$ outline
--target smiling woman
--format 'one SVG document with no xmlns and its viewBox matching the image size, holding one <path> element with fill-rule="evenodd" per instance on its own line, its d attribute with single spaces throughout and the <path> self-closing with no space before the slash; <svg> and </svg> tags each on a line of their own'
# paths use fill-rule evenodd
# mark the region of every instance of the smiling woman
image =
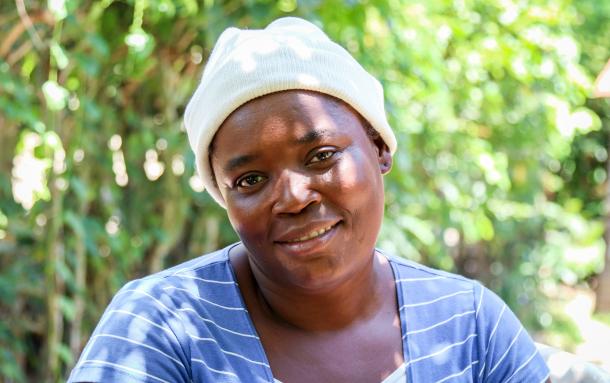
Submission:
<svg viewBox="0 0 610 383">
<path fill-rule="evenodd" d="M 384 212 L 383 175 L 390 171 L 397 143 L 385 117 L 382 87 L 342 48 L 331 41 L 319 28 L 301 19 L 287 18 L 276 21 L 263 30 L 228 29 L 221 35 L 205 69 L 202 80 L 186 110 L 185 123 L 201 177 L 208 191 L 225 209 L 241 242 L 162 272 L 127 284 L 113 299 L 71 375 L 70 382 L 407 382 L 543 382 L 549 374 L 531 339 L 511 311 L 497 296 L 474 281 L 406 261 L 374 249 Z"/>
</svg>

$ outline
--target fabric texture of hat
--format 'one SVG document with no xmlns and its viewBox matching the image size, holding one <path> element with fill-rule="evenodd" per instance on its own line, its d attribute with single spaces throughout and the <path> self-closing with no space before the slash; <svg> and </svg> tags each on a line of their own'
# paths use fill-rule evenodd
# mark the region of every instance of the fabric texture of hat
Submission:
<svg viewBox="0 0 610 383">
<path fill-rule="evenodd" d="M 212 197 L 222 206 L 226 208 L 224 200 L 214 180 L 208 153 L 209 146 L 220 126 L 231 113 L 245 103 L 260 96 L 284 90 L 298 89 L 316 91 L 341 99 L 361 114 L 380 135 L 393 155 L 397 146 L 396 139 L 385 115 L 383 90 L 381 84 L 360 65 L 344 48 L 330 40 L 323 31 L 308 21 L 294 17 L 277 19 L 262 30 L 243 30 L 236 28 L 228 28 L 219 37 L 204 70 L 200 84 L 188 104 L 185 112 L 184 121 L 190 145 L 195 154 L 197 169 L 205 187 Z"/>
</svg>

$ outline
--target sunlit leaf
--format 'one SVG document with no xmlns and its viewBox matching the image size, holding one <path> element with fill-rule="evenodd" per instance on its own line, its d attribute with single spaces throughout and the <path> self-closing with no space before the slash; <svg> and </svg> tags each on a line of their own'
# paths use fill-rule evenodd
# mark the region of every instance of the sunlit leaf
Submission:
<svg viewBox="0 0 610 383">
<path fill-rule="evenodd" d="M 64 88 L 54 81 L 46 81 L 42 86 L 42 90 L 45 97 L 46 102 L 47 106 L 50 110 L 57 111 L 64 109 L 66 107 L 67 101 L 69 94 L 68 90 Z"/>
<path fill-rule="evenodd" d="M 47 0 L 47 5 L 49 9 L 57 21 L 64 19 L 67 16 L 68 12 L 66 6 L 66 0 Z"/>
</svg>

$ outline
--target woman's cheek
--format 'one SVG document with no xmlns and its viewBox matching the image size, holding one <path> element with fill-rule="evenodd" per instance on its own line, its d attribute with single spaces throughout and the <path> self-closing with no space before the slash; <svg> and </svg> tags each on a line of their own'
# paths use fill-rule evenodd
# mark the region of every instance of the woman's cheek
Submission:
<svg viewBox="0 0 610 383">
<path fill-rule="evenodd" d="M 377 181 L 369 176 L 374 173 L 369 168 L 371 163 L 364 158 L 365 153 L 357 152 L 358 153 L 348 152 L 343 155 L 341 159 L 331 173 L 332 181 L 330 181 L 335 188 L 337 193 L 342 193 L 343 198 L 362 198 L 366 199 L 370 191 L 371 185 Z"/>
<path fill-rule="evenodd" d="M 243 242 L 248 242 L 253 243 L 259 242 L 254 239 L 261 236 L 261 229 L 262 225 L 260 225 L 261 219 L 258 220 L 251 218 L 259 216 L 256 212 L 251 211 L 247 209 L 237 209 L 238 206 L 233 206 L 228 215 L 229 216 L 229 220 L 233 228 Z"/>
</svg>

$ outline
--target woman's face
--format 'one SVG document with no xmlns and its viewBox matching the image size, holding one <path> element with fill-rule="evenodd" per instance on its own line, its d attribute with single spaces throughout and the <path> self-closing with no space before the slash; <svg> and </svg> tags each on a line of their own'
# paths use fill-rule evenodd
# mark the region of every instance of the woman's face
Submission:
<svg viewBox="0 0 610 383">
<path fill-rule="evenodd" d="M 277 283 L 288 284 L 309 290 L 331 288 L 370 264 L 382 219 L 384 199 L 382 175 L 391 168 L 391 154 L 381 139 L 373 139 L 368 135 L 358 114 L 342 102 L 320 93 L 296 90 L 270 94 L 249 102 L 239 108 L 227 118 L 214 138 L 211 161 L 217 183 L 225 200 L 230 221 L 248 251 L 250 263 L 255 273 Z"/>
</svg>

